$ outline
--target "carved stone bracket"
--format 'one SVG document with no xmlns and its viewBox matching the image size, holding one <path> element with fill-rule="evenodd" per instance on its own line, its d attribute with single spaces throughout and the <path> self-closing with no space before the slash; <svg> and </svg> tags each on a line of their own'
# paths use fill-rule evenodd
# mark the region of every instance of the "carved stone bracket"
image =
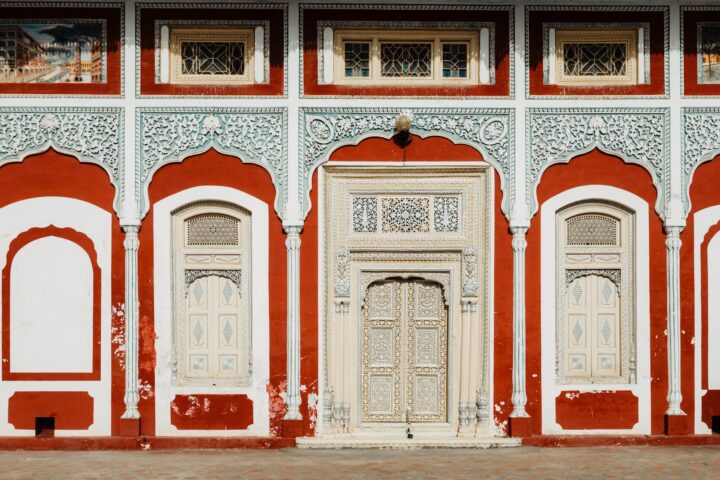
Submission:
<svg viewBox="0 0 720 480">
<path fill-rule="evenodd" d="M 477 251 L 474 246 L 467 246 L 463 249 L 462 256 L 462 293 L 464 297 L 476 297 L 478 293 Z"/>
<path fill-rule="evenodd" d="M 114 206 L 117 215 L 121 213 L 124 190 L 124 125 L 122 109 L 116 108 L 0 108 L 0 166 L 12 162 L 21 162 L 25 157 L 43 152 L 50 148 L 77 158 L 81 162 L 93 163 L 102 167 L 107 173 L 116 191 Z"/>
<path fill-rule="evenodd" d="M 309 196 L 312 176 L 316 168 L 328 160 L 331 153 L 341 146 L 358 144 L 361 140 L 371 137 L 391 138 L 394 134 L 395 120 L 400 113 L 412 118 L 412 133 L 422 137 L 439 136 L 447 138 L 456 143 L 468 145 L 479 150 L 485 159 L 499 173 L 504 194 L 502 209 L 507 217 L 511 209 L 514 196 L 514 116 L 511 109 L 389 109 L 383 108 L 361 109 L 330 108 L 326 109 L 301 109 L 301 134 L 304 138 L 300 150 L 299 201 L 305 216 L 311 208 Z"/>
<path fill-rule="evenodd" d="M 345 247 L 339 247 L 335 253 L 335 272 L 336 276 L 335 293 L 336 297 L 350 297 L 350 251 Z"/>
<path fill-rule="evenodd" d="M 714 108 L 683 108 L 682 117 L 682 173 L 681 181 L 683 209 L 684 216 L 687 216 L 691 208 L 691 200 L 689 196 L 689 189 L 695 171 L 700 164 L 711 160 L 720 154 L 720 113 L 720 109 Z"/>
<path fill-rule="evenodd" d="M 660 218 L 665 219 L 670 193 L 669 109 L 664 108 L 650 109 L 530 109 L 527 116 L 526 199 L 529 210 L 534 216 L 538 209 L 536 190 L 542 174 L 549 166 L 559 163 L 568 163 L 572 158 L 589 152 L 597 148 L 608 154 L 619 156 L 623 161 L 640 165 L 650 173 L 658 194 L 655 208 Z"/>
<path fill-rule="evenodd" d="M 283 218 L 287 194 L 287 113 L 285 109 L 275 108 L 262 109 L 246 108 L 231 108 L 203 109 L 198 108 L 158 109 L 138 109 L 136 122 L 137 136 L 136 197 L 141 218 L 149 211 L 148 187 L 156 170 L 167 164 L 182 161 L 187 157 L 203 153 L 212 148 L 224 154 L 236 156 L 246 163 L 257 164 L 269 172 L 276 189 L 275 211 Z"/>
<path fill-rule="evenodd" d="M 233 282 L 237 286 L 240 291 L 241 287 L 241 277 L 242 273 L 241 270 L 185 270 L 185 285 L 186 289 L 197 279 L 210 276 L 217 276 L 225 278 Z"/>
<path fill-rule="evenodd" d="M 621 269 L 568 269 L 565 271 L 566 283 L 568 285 L 578 278 L 593 275 L 597 275 L 608 279 L 614 283 L 619 290 L 621 287 Z"/>
</svg>

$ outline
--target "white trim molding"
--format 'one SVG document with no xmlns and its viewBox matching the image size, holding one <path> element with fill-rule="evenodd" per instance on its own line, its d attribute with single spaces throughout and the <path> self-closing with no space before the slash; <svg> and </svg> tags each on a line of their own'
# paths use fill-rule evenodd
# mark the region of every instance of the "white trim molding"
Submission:
<svg viewBox="0 0 720 480">
<path fill-rule="evenodd" d="M 221 153 L 238 157 L 242 162 L 259 165 L 269 173 L 276 189 L 275 210 L 280 218 L 284 216 L 288 185 L 287 134 L 287 110 L 283 108 L 140 108 L 137 112 L 136 124 L 137 134 L 136 171 L 136 196 L 139 218 L 144 217 L 150 209 L 148 191 L 154 173 L 166 164 L 180 162 L 190 156 L 203 153 L 213 148 Z"/>
<path fill-rule="evenodd" d="M 514 167 L 512 163 L 514 156 L 514 116 L 511 109 L 470 109 L 434 108 L 412 109 L 364 108 L 356 109 L 332 108 L 301 108 L 301 129 L 305 140 L 300 144 L 299 167 L 299 201 L 303 218 L 308 214 L 311 208 L 310 196 L 313 172 L 322 164 L 328 161 L 332 152 L 342 146 L 355 145 L 370 137 L 391 138 L 395 135 L 395 121 L 400 114 L 405 115 L 412 120 L 411 132 L 423 138 L 434 136 L 444 137 L 458 144 L 471 146 L 481 153 L 485 161 L 494 167 L 500 177 L 503 194 L 502 211 L 508 218 L 512 208 L 514 193 Z"/>
<path fill-rule="evenodd" d="M 585 109 L 529 109 L 527 118 L 526 199 L 530 213 L 534 215 L 538 211 L 537 188 L 542 175 L 547 168 L 558 163 L 569 163 L 573 158 L 587 153 L 596 148 L 608 154 L 619 156 L 623 161 L 640 165 L 650 173 L 654 185 L 658 193 L 655 209 L 661 219 L 665 219 L 670 197 L 670 113 L 668 108 L 645 109 L 589 108 Z"/>
<path fill-rule="evenodd" d="M 119 108 L 43 108 L 7 107 L 0 110 L 0 166 L 8 163 L 21 162 L 28 156 L 38 154 L 52 148 L 61 153 L 73 156 L 82 163 L 92 163 L 100 166 L 108 175 L 115 190 L 114 208 L 117 215 L 121 216 L 124 194 L 124 127 L 123 110 Z"/>
<path fill-rule="evenodd" d="M 542 435 L 582 435 L 605 434 L 618 435 L 631 434 L 651 434 L 650 301 L 649 290 L 649 206 L 646 201 L 630 192 L 615 187 L 602 185 L 585 185 L 567 190 L 554 196 L 543 203 L 540 210 L 541 232 L 541 309 L 541 351 Z M 634 304 L 636 353 L 635 381 L 628 384 L 579 384 L 557 383 L 556 378 L 556 361 L 557 281 L 556 213 L 565 207 L 581 201 L 614 202 L 630 210 L 635 215 L 635 288 L 636 292 Z M 638 422 L 630 429 L 613 429 L 567 430 L 557 423 L 555 401 L 561 391 L 575 391 L 587 392 L 631 391 L 638 400 Z"/>
</svg>

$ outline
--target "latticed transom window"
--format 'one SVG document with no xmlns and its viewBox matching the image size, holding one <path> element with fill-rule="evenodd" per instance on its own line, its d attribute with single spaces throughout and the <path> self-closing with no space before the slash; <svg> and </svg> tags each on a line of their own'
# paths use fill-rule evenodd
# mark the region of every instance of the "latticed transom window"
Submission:
<svg viewBox="0 0 720 480">
<path fill-rule="evenodd" d="M 619 43 L 566 43 L 564 46 L 564 67 L 565 75 L 572 76 L 618 76 L 625 75 L 627 68 L 627 45 Z"/>
<path fill-rule="evenodd" d="M 430 77 L 432 74 L 432 43 L 381 43 L 381 75 L 384 77 Z"/>
<path fill-rule="evenodd" d="M 366 42 L 346 42 L 344 46 L 345 74 L 346 77 L 354 77 L 365 78 L 369 76 L 370 72 L 370 43 Z"/>
<path fill-rule="evenodd" d="M 228 83 L 251 83 L 253 79 L 253 65 L 254 45 L 251 41 L 252 30 L 246 29 L 222 28 L 214 29 L 182 28 L 172 28 L 170 32 L 170 49 L 172 57 L 170 64 L 170 77 L 172 83 L 187 84 Z"/>
<path fill-rule="evenodd" d="M 182 73 L 190 75 L 243 75 L 245 68 L 245 44 L 241 42 L 182 42 L 181 46 L 182 58 Z"/>
<path fill-rule="evenodd" d="M 239 221 L 232 217 L 220 214 L 210 213 L 192 217 L 186 221 L 187 243 L 188 246 L 237 246 L 239 243 Z"/>
<path fill-rule="evenodd" d="M 468 65 L 469 61 L 468 54 L 468 44 L 464 43 L 459 43 L 455 44 L 449 43 L 445 43 L 443 46 L 443 78 L 467 78 L 468 74 Z"/>
<path fill-rule="evenodd" d="M 448 82 L 453 83 L 474 84 L 478 83 L 479 68 L 478 57 L 478 31 L 433 31 L 399 30 L 395 31 L 339 30 L 334 33 L 335 57 L 335 82 L 341 84 L 375 83 L 392 84 L 440 84 Z"/>
<path fill-rule="evenodd" d="M 555 41 L 555 72 L 557 84 L 587 85 L 625 85 L 638 83 L 637 64 L 638 66 L 637 51 L 638 32 L 634 30 L 557 30 Z"/>
<path fill-rule="evenodd" d="M 618 245 L 619 239 L 619 224 L 618 220 L 608 216 L 597 214 L 583 214 L 567 219 L 567 236 L 566 241 L 567 245 L 580 246 L 613 246 Z"/>
</svg>

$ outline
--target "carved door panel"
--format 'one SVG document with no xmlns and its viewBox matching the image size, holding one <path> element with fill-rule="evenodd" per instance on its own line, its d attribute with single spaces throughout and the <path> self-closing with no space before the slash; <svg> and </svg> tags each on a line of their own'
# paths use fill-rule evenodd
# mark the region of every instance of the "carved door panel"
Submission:
<svg viewBox="0 0 720 480">
<path fill-rule="evenodd" d="M 574 279 L 568 286 L 566 297 L 566 355 L 567 375 L 576 377 L 611 376 L 620 374 L 620 340 L 619 336 L 620 326 L 620 304 L 618 290 L 614 282 L 605 277 L 597 275 L 588 275 Z"/>
<path fill-rule="evenodd" d="M 436 284 L 419 281 L 389 281 L 373 284 L 368 287 L 362 312 L 362 421 L 367 422 L 446 422 L 447 386 L 447 333 L 448 329 L 447 310 L 444 302 L 442 288 Z"/>
<path fill-rule="evenodd" d="M 185 340 L 187 353 L 185 369 L 187 378 L 213 378 L 234 377 L 238 375 L 240 348 L 241 342 L 239 337 L 240 297 L 237 285 L 230 279 L 214 275 L 197 278 L 188 287 L 186 302 Z"/>
</svg>

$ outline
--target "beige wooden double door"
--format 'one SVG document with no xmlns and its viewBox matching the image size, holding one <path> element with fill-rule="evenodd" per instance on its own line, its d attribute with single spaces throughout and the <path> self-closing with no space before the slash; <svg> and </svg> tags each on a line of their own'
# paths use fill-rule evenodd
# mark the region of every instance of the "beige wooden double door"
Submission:
<svg viewBox="0 0 720 480">
<path fill-rule="evenodd" d="M 448 311 L 444 300 L 443 289 L 439 284 L 420 280 L 390 280 L 371 284 L 367 290 L 362 308 L 361 418 L 362 422 L 446 422 L 448 397 Z"/>
</svg>

